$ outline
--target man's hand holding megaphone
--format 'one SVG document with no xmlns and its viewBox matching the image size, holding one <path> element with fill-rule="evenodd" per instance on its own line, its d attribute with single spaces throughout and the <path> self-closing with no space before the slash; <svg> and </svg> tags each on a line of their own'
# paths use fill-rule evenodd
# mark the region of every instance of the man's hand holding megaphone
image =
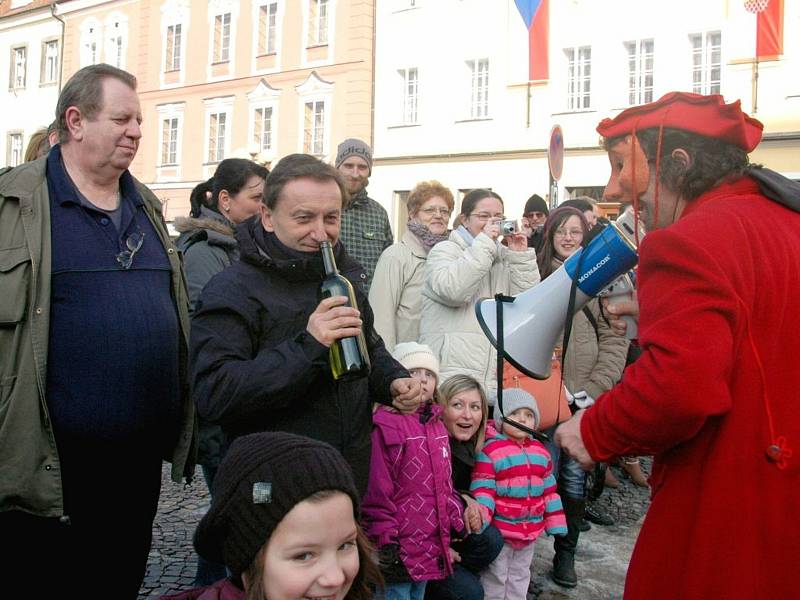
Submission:
<svg viewBox="0 0 800 600">
<path fill-rule="evenodd" d="M 607 315 L 609 323 L 612 329 L 616 334 L 625 337 L 627 329 L 627 322 L 623 317 L 629 317 L 638 322 L 639 310 L 638 300 L 636 291 L 634 289 L 631 300 L 615 301 L 609 298 L 602 298 L 603 307 Z"/>
</svg>

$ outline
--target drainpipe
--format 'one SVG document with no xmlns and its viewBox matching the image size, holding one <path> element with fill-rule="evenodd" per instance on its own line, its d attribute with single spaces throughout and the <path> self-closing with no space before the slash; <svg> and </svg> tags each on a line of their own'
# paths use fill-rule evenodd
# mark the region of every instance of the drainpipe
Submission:
<svg viewBox="0 0 800 600">
<path fill-rule="evenodd" d="M 60 16 L 56 14 L 57 0 L 53 0 L 50 5 L 51 13 L 52 17 L 59 21 L 61 24 L 61 33 L 59 53 L 59 63 L 58 88 L 59 95 L 62 88 L 63 64 L 65 32 L 65 21 Z"/>
</svg>

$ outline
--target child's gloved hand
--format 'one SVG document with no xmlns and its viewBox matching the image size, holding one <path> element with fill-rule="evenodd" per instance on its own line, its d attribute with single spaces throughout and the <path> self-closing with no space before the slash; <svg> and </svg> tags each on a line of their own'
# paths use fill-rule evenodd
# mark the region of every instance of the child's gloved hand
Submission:
<svg viewBox="0 0 800 600">
<path fill-rule="evenodd" d="M 396 543 L 389 543 L 380 547 L 378 559 L 380 571 L 382 572 L 386 583 L 404 583 L 412 580 L 407 570 L 400 557 L 400 546 Z"/>
</svg>

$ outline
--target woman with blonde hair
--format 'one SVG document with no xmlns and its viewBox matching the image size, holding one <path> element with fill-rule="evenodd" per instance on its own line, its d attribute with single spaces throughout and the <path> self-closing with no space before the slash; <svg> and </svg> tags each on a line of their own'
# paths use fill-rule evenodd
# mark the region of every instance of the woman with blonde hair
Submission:
<svg viewBox="0 0 800 600">
<path fill-rule="evenodd" d="M 452 192 L 436 180 L 419 182 L 408 195 L 407 204 L 409 218 L 406 231 L 401 240 L 385 250 L 379 258 L 370 288 L 369 301 L 373 309 L 376 330 L 382 337 L 387 348 L 394 348 L 397 343 L 418 341 L 421 309 L 421 294 L 424 266 L 429 252 L 436 243 L 448 239 L 448 222 L 454 206 L 454 200 Z"/>
<path fill-rule="evenodd" d="M 32 134 L 27 145 L 24 157 L 24 162 L 31 162 L 47 154 L 51 146 L 48 136 L 48 128 L 42 127 Z"/>
<path fill-rule="evenodd" d="M 488 418 L 488 404 L 486 395 L 480 383 L 469 375 L 457 374 L 446 380 L 439 388 L 438 402 L 443 408 L 442 418 L 449 437 L 454 489 L 460 493 L 466 505 L 465 514 L 468 534 L 464 539 L 451 543 L 451 551 L 458 555 L 459 561 L 454 563 L 454 573 L 442 581 L 429 582 L 426 591 L 426 598 L 441 600 L 480 600 L 484 597 L 479 575 L 497 556 L 503 547 L 503 539 L 495 526 L 489 525 L 479 534 L 483 524 L 480 510 L 477 503 L 469 491 L 475 458 L 483 446 Z"/>
</svg>

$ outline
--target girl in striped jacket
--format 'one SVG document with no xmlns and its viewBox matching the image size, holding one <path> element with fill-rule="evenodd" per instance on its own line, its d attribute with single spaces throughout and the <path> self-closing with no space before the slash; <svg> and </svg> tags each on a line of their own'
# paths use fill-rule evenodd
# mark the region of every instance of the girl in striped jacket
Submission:
<svg viewBox="0 0 800 600">
<path fill-rule="evenodd" d="M 523 389 L 514 388 L 503 391 L 503 412 L 497 420 L 497 432 L 487 426 L 487 441 L 477 458 L 472 477 L 471 489 L 484 514 L 484 523 L 490 522 L 500 530 L 505 542 L 503 549 L 497 558 L 481 576 L 486 600 L 525 600 L 530 580 L 530 567 L 534 550 L 534 542 L 542 532 L 552 535 L 565 535 L 567 530 L 561 499 L 557 492 L 551 457 L 543 444 L 533 439 L 529 434 L 507 422 L 505 416 L 534 430 L 539 426 L 539 411 L 535 398 Z"/>
</svg>

